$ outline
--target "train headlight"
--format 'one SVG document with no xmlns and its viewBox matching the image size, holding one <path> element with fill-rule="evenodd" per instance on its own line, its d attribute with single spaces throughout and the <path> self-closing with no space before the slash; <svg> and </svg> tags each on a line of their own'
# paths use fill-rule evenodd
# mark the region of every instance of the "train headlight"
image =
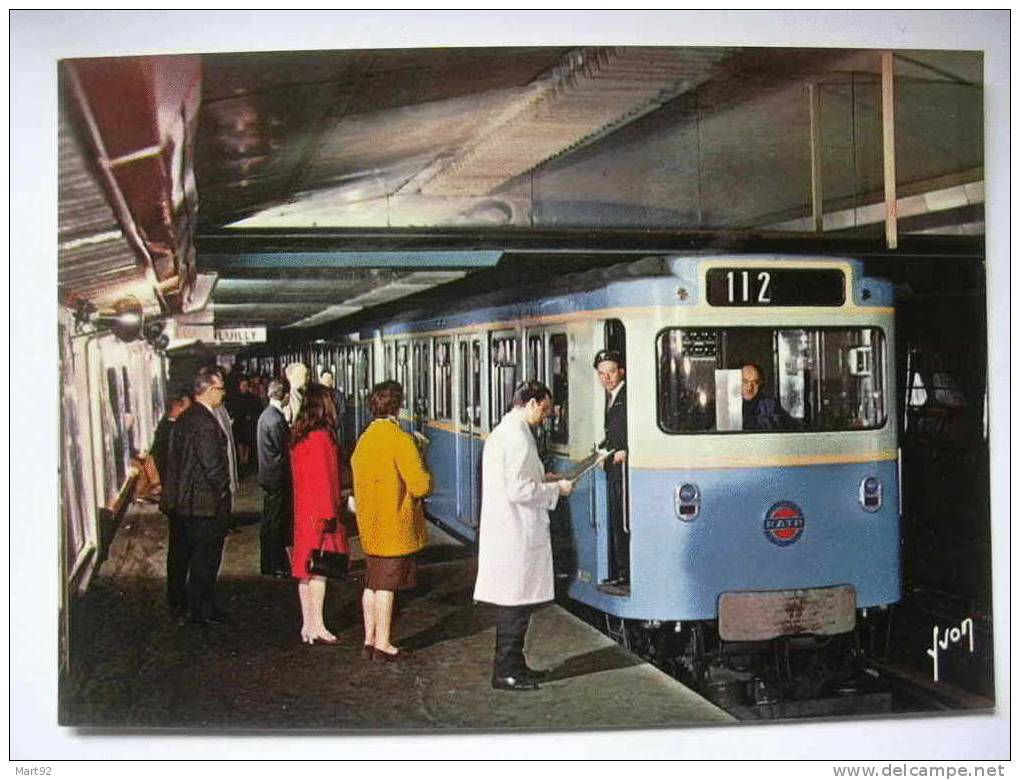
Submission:
<svg viewBox="0 0 1020 780">
<path fill-rule="evenodd" d="M 676 516 L 681 520 L 688 522 L 694 520 L 700 511 L 701 495 L 699 487 L 695 484 L 691 483 L 685 483 L 676 487 L 674 495 L 674 508 Z"/>
<path fill-rule="evenodd" d="M 881 481 L 877 477 L 869 476 L 861 480 L 859 488 L 859 501 L 863 509 L 868 512 L 876 512 L 881 508 L 883 500 L 883 487 Z"/>
</svg>

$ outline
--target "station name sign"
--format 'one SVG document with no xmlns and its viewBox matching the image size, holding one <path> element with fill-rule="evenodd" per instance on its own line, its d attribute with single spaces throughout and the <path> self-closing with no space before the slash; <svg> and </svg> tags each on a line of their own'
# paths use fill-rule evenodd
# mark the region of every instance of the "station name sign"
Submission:
<svg viewBox="0 0 1020 780">
<path fill-rule="evenodd" d="M 230 344 L 244 344 L 265 342 L 267 335 L 267 328 L 264 326 L 256 327 L 226 327 L 222 328 L 218 327 L 214 329 L 214 339 L 217 343 Z"/>
<path fill-rule="evenodd" d="M 724 267 L 716 267 L 708 270 L 706 275 L 708 304 L 712 306 L 739 307 L 816 306 L 841 306 L 845 300 L 845 280 L 843 271 L 836 269 L 819 269 Z"/>
</svg>

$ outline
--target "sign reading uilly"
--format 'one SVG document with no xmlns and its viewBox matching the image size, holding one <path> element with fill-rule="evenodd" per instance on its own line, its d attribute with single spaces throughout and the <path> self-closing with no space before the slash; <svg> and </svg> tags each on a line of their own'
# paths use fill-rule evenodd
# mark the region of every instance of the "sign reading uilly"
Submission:
<svg viewBox="0 0 1020 780">
<path fill-rule="evenodd" d="M 267 330 L 265 326 L 257 326 L 255 327 L 226 327 L 222 328 L 218 327 L 214 330 L 215 341 L 219 343 L 246 344 L 251 343 L 266 342 Z"/>
</svg>

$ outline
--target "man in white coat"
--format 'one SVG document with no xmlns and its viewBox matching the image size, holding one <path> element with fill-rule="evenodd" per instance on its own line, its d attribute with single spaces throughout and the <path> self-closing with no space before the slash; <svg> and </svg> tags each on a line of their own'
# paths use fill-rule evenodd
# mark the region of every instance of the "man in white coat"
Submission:
<svg viewBox="0 0 1020 780">
<path fill-rule="evenodd" d="M 548 387 L 536 381 L 526 381 L 514 391 L 513 407 L 493 430 L 485 443 L 482 460 L 482 501 L 480 525 L 478 570 L 474 599 L 497 606 L 496 639 L 492 686 L 498 689 L 518 691 L 537 690 L 542 673 L 528 668 L 523 652 L 525 637 L 533 609 L 554 598 L 554 586 L 549 511 L 555 508 L 561 495 L 569 495 L 573 483 L 545 473 L 531 428 L 540 425 L 551 411 L 552 398 Z"/>
</svg>

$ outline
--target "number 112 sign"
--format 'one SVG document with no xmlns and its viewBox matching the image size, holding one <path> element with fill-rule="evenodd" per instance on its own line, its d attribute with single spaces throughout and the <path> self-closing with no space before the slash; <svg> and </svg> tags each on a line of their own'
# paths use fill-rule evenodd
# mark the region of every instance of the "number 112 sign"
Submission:
<svg viewBox="0 0 1020 780">
<path fill-rule="evenodd" d="M 836 269 L 813 269 L 726 267 L 710 268 L 706 275 L 708 304 L 712 306 L 747 307 L 802 306 L 841 306 L 845 300 L 845 281 L 843 271 Z"/>
</svg>

